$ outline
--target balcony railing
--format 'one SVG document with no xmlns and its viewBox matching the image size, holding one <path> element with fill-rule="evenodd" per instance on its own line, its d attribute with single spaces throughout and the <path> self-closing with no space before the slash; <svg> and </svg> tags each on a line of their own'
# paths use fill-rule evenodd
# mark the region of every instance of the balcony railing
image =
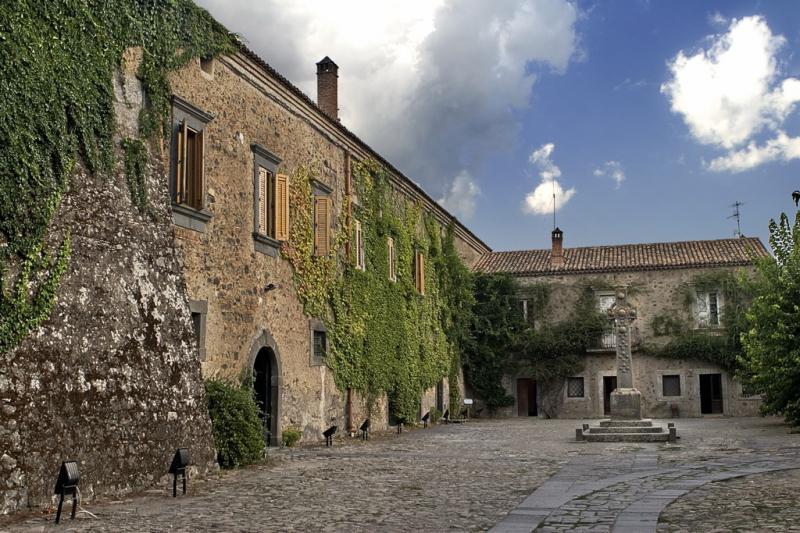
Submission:
<svg viewBox="0 0 800 533">
<path fill-rule="evenodd" d="M 593 344 L 593 345 L 589 347 L 588 351 L 616 351 L 616 334 L 611 330 L 609 330 L 600 335 Z"/>
</svg>

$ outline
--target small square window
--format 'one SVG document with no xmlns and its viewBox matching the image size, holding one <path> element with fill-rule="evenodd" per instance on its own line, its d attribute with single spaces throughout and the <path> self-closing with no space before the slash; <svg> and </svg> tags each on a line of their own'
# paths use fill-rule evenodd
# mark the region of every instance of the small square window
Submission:
<svg viewBox="0 0 800 533">
<path fill-rule="evenodd" d="M 214 72 L 214 60 L 213 56 L 206 56 L 200 58 L 200 67 L 202 71 L 213 76 Z"/>
<path fill-rule="evenodd" d="M 662 389 L 664 397 L 668 397 L 681 396 L 681 390 L 680 375 L 662 375 Z"/>
<path fill-rule="evenodd" d="M 567 396 L 570 398 L 582 398 L 585 396 L 584 385 L 584 377 L 568 377 L 567 380 Z"/>
</svg>

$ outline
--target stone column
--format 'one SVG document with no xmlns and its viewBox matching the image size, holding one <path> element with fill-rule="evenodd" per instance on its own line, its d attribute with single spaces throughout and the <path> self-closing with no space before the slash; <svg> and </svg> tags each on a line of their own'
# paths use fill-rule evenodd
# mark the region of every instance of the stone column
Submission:
<svg viewBox="0 0 800 533">
<path fill-rule="evenodd" d="M 624 290 L 617 290 L 615 303 L 608 310 L 608 316 L 613 322 L 616 340 L 617 388 L 611 395 L 611 417 L 615 419 L 641 419 L 641 393 L 634 386 L 633 380 L 631 346 L 631 324 L 636 318 L 636 310 L 627 302 Z"/>
</svg>

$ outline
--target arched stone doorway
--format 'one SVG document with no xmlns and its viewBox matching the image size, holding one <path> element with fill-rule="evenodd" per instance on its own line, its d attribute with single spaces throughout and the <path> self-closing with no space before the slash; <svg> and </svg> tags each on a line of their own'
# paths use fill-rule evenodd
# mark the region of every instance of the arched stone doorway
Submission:
<svg viewBox="0 0 800 533">
<path fill-rule="evenodd" d="M 278 445 L 280 437 L 279 393 L 280 389 L 280 369 L 278 353 L 274 341 L 268 332 L 262 331 L 256 338 L 252 346 L 250 360 L 253 373 L 253 386 L 255 399 L 258 406 L 263 423 L 265 443 L 269 446 L 274 446 Z"/>
</svg>

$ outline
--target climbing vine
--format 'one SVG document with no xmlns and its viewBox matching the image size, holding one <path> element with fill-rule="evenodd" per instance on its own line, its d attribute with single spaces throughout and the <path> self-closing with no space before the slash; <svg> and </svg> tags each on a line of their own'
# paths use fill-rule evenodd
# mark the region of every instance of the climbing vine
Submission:
<svg viewBox="0 0 800 533">
<path fill-rule="evenodd" d="M 743 352 L 740 335 L 747 330 L 746 313 L 747 307 L 752 297 L 752 292 L 747 282 L 735 272 L 727 270 L 721 270 L 696 274 L 689 282 L 682 284 L 674 294 L 675 303 L 674 308 L 653 317 L 650 326 L 655 337 L 669 338 L 665 343 L 651 343 L 644 346 L 643 351 L 660 357 L 676 359 L 698 359 L 719 365 L 728 370 L 733 371 L 737 370 L 737 359 Z M 717 292 L 721 295 L 722 303 L 719 328 L 695 328 L 693 309 L 697 293 Z"/>
<path fill-rule="evenodd" d="M 140 115 L 140 132 L 146 139 L 167 133 L 170 90 L 167 75 L 194 57 L 214 55 L 234 49 L 230 33 L 189 0 L 59 0 L 47 1 L 11 0 L 0 4 L 0 71 L 10 75 L 0 77 L 0 271 L 0 353 L 13 348 L 27 333 L 49 316 L 60 278 L 69 261 L 70 237 L 63 234 L 55 245 L 48 240 L 50 225 L 78 160 L 90 172 L 109 172 L 113 165 L 113 136 L 115 128 L 113 77 L 127 47 L 140 47 L 143 55 L 138 73 L 149 102 Z M 127 143 L 125 164 L 134 204 L 141 209 L 147 199 L 139 185 L 144 143 L 131 140 Z"/>
<path fill-rule="evenodd" d="M 333 370 L 339 389 L 351 388 L 364 394 L 370 407 L 383 393 L 388 395 L 393 417 L 415 420 L 422 393 L 445 377 L 450 377 L 451 402 L 460 403 L 457 388 L 460 344 L 467 332 L 465 315 L 471 312 L 471 276 L 455 251 L 451 227 L 442 239 L 442 227 L 416 203 L 393 191 L 386 172 L 373 161 L 353 164 L 353 181 L 358 202 L 351 205 L 346 194 L 329 256 L 314 256 L 313 209 L 312 184 L 317 173 L 315 168 L 299 167 L 292 176 L 290 241 L 282 247 L 282 253 L 294 267 L 295 283 L 306 313 L 323 321 L 328 332 L 329 346 L 327 364 Z M 425 295 L 417 293 L 413 273 L 414 257 L 418 250 L 425 256 Z M 365 269 L 355 267 L 354 219 L 360 222 L 365 253 Z M 393 239 L 396 262 L 396 282 L 389 279 L 388 238 Z M 343 253 L 349 241 L 349 254 Z"/>
</svg>

